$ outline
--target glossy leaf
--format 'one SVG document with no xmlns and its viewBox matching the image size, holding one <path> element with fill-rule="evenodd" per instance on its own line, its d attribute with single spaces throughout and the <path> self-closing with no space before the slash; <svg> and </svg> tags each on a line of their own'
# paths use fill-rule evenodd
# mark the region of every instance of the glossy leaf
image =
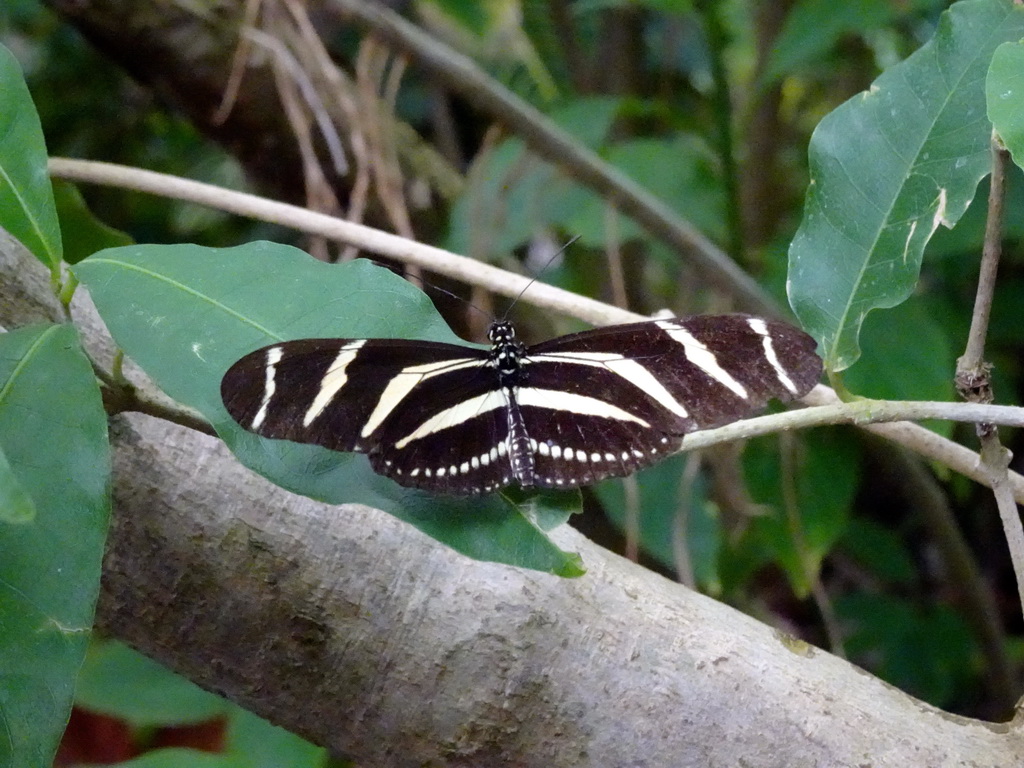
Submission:
<svg viewBox="0 0 1024 768">
<path fill-rule="evenodd" d="M 81 262 L 73 270 L 91 294 L 116 341 L 171 397 L 202 412 L 244 464 L 288 489 L 328 503 L 359 502 L 388 511 L 458 551 L 478 559 L 504 562 L 568 576 L 582 573 L 576 556 L 559 550 L 521 509 L 500 495 L 465 499 L 435 496 L 401 487 L 373 472 L 364 455 L 340 454 L 315 446 L 263 439 L 243 430 L 228 415 L 219 397 L 220 380 L 229 366 L 248 351 L 280 340 L 308 337 L 405 337 L 460 342 L 434 311 L 427 297 L 397 276 L 365 261 L 329 266 L 296 249 L 271 243 L 255 243 L 231 249 L 211 249 L 192 245 L 128 247 L 104 251 Z"/>
<path fill-rule="evenodd" d="M 39 118 L 18 64 L 14 57 L 4 46 L 0 45 L 0 227 L 4 228 L 53 271 L 57 269 L 62 257 L 61 237 L 47 167 L 47 153 Z"/>
<path fill-rule="evenodd" d="M 990 125 L 985 115 L 984 77 L 996 46 L 1024 35 L 1024 9 L 1007 0 L 961 0 L 943 14 L 935 37 L 908 59 L 883 73 L 868 90 L 848 101 L 825 118 L 815 130 L 810 147 L 810 181 L 802 223 L 790 248 L 789 298 L 804 328 L 819 340 L 827 367 L 838 372 L 855 362 L 860 353 L 858 336 L 865 316 L 872 309 L 893 307 L 907 298 L 917 281 L 923 249 L 938 225 L 952 226 L 966 209 L 989 166 Z"/>
<path fill-rule="evenodd" d="M 0 524 L 0 684 L 0 765 L 43 766 L 51 761 L 70 712 L 75 676 L 83 659 L 93 620 L 109 507 L 108 487 L 110 468 L 107 421 L 91 366 L 80 348 L 75 330 L 69 326 L 38 326 L 0 335 L 0 442 L 13 474 L 31 499 L 37 512 L 34 520 L 18 525 Z"/>
<path fill-rule="evenodd" d="M 1010 43 L 1005 43 L 996 49 L 986 79 L 986 90 L 988 115 L 997 133 L 1010 152 L 1018 166 L 1024 167 L 1024 43 L 1017 41 Z"/>
</svg>

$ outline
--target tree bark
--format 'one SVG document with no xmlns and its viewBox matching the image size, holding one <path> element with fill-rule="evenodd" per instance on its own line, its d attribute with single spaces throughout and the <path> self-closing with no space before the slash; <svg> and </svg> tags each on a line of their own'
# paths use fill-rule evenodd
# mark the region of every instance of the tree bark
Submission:
<svg viewBox="0 0 1024 768">
<path fill-rule="evenodd" d="M 97 619 L 98 625 L 192 680 L 364 766 L 853 766 L 1024 765 L 1019 721 L 1001 726 L 952 716 L 914 699 L 847 663 L 599 548 L 568 527 L 556 532 L 560 545 L 580 552 L 589 572 L 574 580 L 468 560 L 382 512 L 359 506 L 331 507 L 291 495 L 247 471 L 212 437 L 134 413 L 113 418 L 114 510 Z M 23 249 L 0 239 L 0 323 L 9 328 L 54 312 L 46 273 Z M 83 296 L 76 298 L 75 314 L 88 346 L 105 346 L 102 329 Z"/>
</svg>

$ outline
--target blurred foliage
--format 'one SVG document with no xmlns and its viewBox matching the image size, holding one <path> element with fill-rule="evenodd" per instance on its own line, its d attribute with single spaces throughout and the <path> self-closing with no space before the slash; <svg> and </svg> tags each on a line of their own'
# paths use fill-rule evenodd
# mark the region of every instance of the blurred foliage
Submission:
<svg viewBox="0 0 1024 768">
<path fill-rule="evenodd" d="M 844 382 L 856 395 L 950 400 L 953 368 L 967 334 L 986 213 L 987 145 L 991 118 L 1020 158 L 1019 14 L 1007 0 L 963 0 L 944 17 L 939 0 L 842 4 L 797 0 L 773 27 L 768 3 L 695 3 L 682 0 L 578 0 L 564 18 L 545 0 L 486 3 L 428 0 L 413 4 L 438 33 L 476 57 L 497 80 L 529 100 L 584 145 L 652 191 L 719 246 L 740 244 L 740 263 L 781 301 L 788 286 L 837 368 L 847 366 Z M 1005 715 L 1004 704 L 988 686 L 976 628 L 951 606 L 973 599 L 942 565 L 936 532 L 925 529 L 919 510 L 872 464 L 877 460 L 855 430 L 840 428 L 752 442 L 740 458 L 705 457 L 700 474 L 687 475 L 688 456 L 675 457 L 625 482 L 603 482 L 588 499 L 586 516 L 606 541 L 635 540 L 645 561 L 669 574 L 682 566 L 699 588 L 827 647 L 822 613 L 832 612 L 851 660 L 932 703 L 981 717 Z M 467 189 L 449 210 L 441 245 L 504 266 L 533 265 L 538 244 L 581 238 L 544 273 L 545 280 L 608 300 L 619 269 L 630 307 L 647 312 L 667 307 L 681 314 L 730 308 L 730 300 L 709 290 L 684 254 L 673 253 L 587 188 L 531 154 L 521 136 L 488 136 L 488 118 L 452 99 Z M 10 0 L 0 7 L 0 38 L 23 68 L 49 153 L 124 163 L 244 189 L 245 169 L 34 0 Z M 74 262 L 101 248 L 136 242 L 226 246 L 261 238 L 300 242 L 295 234 L 175 202 L 117 190 L 60 186 L 55 207 L 61 230 L 55 235 L 45 189 L 1 216 L 11 232 L 44 232 L 37 243 L 22 235 L 45 263 Z M 1008 179 L 1004 248 L 988 346 L 998 402 L 1019 403 L 1024 373 L 1024 181 L 1015 166 Z M 79 694 L 82 706 L 112 714 L 142 731 L 174 722 L 173 704 L 196 693 L 157 681 L 162 673 L 119 650 L 97 646 L 90 653 Z M 939 495 L 985 557 L 988 585 L 1012 635 L 1008 651 L 1019 664 L 1023 626 L 1001 533 L 986 490 L 936 467 Z M 399 116 L 428 136 L 436 136 L 434 86 L 411 67 L 398 102 Z M 0 146 L 0 165 L 29 171 L 14 175 L 13 189 L 31 189 L 44 149 L 36 128 L 25 122 L 17 148 Z M 25 512 L 26 491 L 15 459 L 5 450 L 0 477 L 12 477 L 3 496 L 16 514 Z M 7 71 L 0 114 L 26 119 L 25 96 Z M 138 681 L 139 688 L 111 704 L 110 682 L 119 676 Z M 218 703 L 203 716 L 227 717 L 229 734 L 247 717 Z M 555 322 L 519 307 L 526 326 L 551 331 Z M 1006 444 L 1021 456 L 1020 434 L 1004 429 Z M 929 425 L 943 434 L 971 435 L 946 423 Z M 149 704 L 156 690 L 168 709 L 155 715 Z M 949 65 L 962 75 L 948 83 L 936 73 Z M 938 211 L 957 226 L 931 230 Z M 148 763 L 174 765 L 173 752 Z M 614 243 L 622 262 L 605 257 Z M 494 39 L 515 43 L 495 52 Z"/>
</svg>

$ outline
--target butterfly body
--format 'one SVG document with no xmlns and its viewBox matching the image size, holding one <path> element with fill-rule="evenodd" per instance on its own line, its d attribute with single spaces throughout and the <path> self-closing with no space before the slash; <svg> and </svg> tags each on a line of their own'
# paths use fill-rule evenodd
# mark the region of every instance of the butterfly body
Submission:
<svg viewBox="0 0 1024 768">
<path fill-rule="evenodd" d="M 793 399 L 807 393 L 820 378 L 821 365 L 810 336 L 785 324 L 741 314 L 641 322 L 570 334 L 528 347 L 517 341 L 511 324 L 498 321 L 489 330 L 490 350 L 449 344 L 391 339 L 308 339 L 274 344 L 244 356 L 223 377 L 221 392 L 228 411 L 242 426 L 261 435 L 368 454 L 373 469 L 403 485 L 457 495 L 490 492 L 509 484 L 565 489 L 631 473 L 679 449 L 684 434 L 734 421 L 765 406 L 770 398 Z"/>
</svg>

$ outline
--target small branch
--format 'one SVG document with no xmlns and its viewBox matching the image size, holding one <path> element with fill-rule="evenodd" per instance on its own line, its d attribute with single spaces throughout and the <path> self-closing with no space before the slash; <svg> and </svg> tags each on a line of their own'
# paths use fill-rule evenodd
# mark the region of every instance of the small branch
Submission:
<svg viewBox="0 0 1024 768">
<path fill-rule="evenodd" d="M 983 419 L 1009 425 L 1019 425 L 1024 417 L 1024 409 L 1016 407 L 957 403 L 878 401 L 871 400 L 841 403 L 833 391 L 820 384 L 802 400 L 806 404 L 822 404 L 815 407 L 752 418 L 715 429 L 693 433 L 684 437 L 682 449 L 687 451 L 735 440 L 748 439 L 785 430 L 844 423 L 853 424 L 905 446 L 922 456 L 936 461 L 986 486 L 991 484 L 990 474 L 979 464 L 978 454 L 933 432 L 903 420 L 936 418 L 970 422 Z M 1024 503 L 1024 477 L 1011 471 L 1007 476 L 1013 496 L 1019 503 Z"/>
<path fill-rule="evenodd" d="M 973 315 L 966 349 L 957 366 L 958 385 L 961 372 L 987 373 L 987 367 L 984 361 L 984 351 L 1001 250 L 1003 207 L 1005 199 L 1005 173 L 1009 155 L 1005 147 L 998 146 L 998 139 L 993 136 L 992 157 L 992 169 L 990 181 L 989 203 L 982 257 Z"/>
<path fill-rule="evenodd" d="M 150 391 L 127 381 L 120 373 L 116 365 L 113 373 L 106 370 L 90 357 L 90 362 L 94 372 L 101 385 L 101 394 L 105 410 L 110 417 L 122 412 L 136 412 L 145 414 L 216 437 L 216 433 L 212 426 L 196 411 L 173 401 L 162 392 L 154 389 Z"/>
<path fill-rule="evenodd" d="M 1002 425 L 1024 427 L 1024 407 L 959 403 L 951 402 L 859 400 L 850 403 L 837 402 L 743 420 L 714 429 L 697 432 L 687 435 L 684 440 L 684 450 L 691 450 L 733 440 L 751 438 L 782 431 L 838 424 L 851 424 L 859 426 L 884 422 L 938 419 L 970 423 L 985 420 Z"/>
<path fill-rule="evenodd" d="M 428 269 L 433 272 L 485 288 L 497 294 L 515 298 L 531 283 L 531 279 L 447 251 L 339 218 L 253 195 L 177 177 L 115 164 L 51 157 L 48 168 L 54 177 L 131 189 L 171 199 L 183 200 L 351 244 L 362 250 Z M 597 325 L 631 322 L 646 319 L 639 315 L 535 281 L 523 301 L 567 314 Z"/>
<path fill-rule="evenodd" d="M 1001 251 L 1003 212 L 1005 196 L 1005 174 L 1010 154 L 997 135 L 993 134 L 991 146 L 992 164 L 988 212 L 976 298 L 965 354 L 958 360 L 955 381 L 959 393 L 967 401 L 973 403 L 991 403 L 993 398 L 990 376 L 991 366 L 983 357 Z M 1024 533 L 1016 506 L 1006 486 L 1010 455 L 1002 445 L 994 421 L 979 419 L 976 429 L 981 445 L 982 463 L 994 492 L 1015 573 L 1020 604 L 1024 609 Z"/>
</svg>

